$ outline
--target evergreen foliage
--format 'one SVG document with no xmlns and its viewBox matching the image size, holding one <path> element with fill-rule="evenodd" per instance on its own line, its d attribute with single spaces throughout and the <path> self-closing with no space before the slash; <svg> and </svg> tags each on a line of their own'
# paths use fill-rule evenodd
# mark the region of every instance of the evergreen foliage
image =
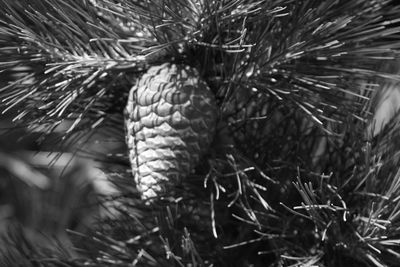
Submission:
<svg viewBox="0 0 400 267">
<path fill-rule="evenodd" d="M 103 170 L 119 191 L 118 195 L 99 196 L 100 204 L 110 211 L 97 219 L 92 228 L 85 231 L 68 230 L 72 246 L 53 240 L 39 242 L 13 223 L 1 240 L 11 245 L 1 250 L 1 265 L 10 266 L 19 261 L 22 266 L 136 266 L 397 266 L 400 259 L 400 183 L 398 129 L 398 114 L 381 130 L 372 135 L 374 103 L 384 89 L 396 87 L 400 77 L 394 68 L 398 63 L 400 44 L 399 7 L 392 0 L 259 0 L 148 0 L 144 1 L 112 0 L 0 0 L 0 92 L 1 106 L 4 112 L 14 112 L 14 127 L 24 126 L 44 146 L 57 152 L 69 151 L 101 162 Z M 194 172 L 178 186 L 149 205 L 141 200 L 134 184 L 126 152 L 122 112 L 130 89 L 150 66 L 166 62 L 183 63 L 196 68 L 216 96 L 219 110 L 219 121 L 214 143 Z M 111 140 L 119 145 L 110 151 L 106 144 Z"/>
</svg>

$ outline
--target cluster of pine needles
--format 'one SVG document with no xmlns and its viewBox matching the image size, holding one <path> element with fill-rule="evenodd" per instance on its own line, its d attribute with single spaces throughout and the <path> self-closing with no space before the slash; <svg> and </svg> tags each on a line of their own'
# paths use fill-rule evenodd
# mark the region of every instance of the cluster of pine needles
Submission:
<svg viewBox="0 0 400 267">
<path fill-rule="evenodd" d="M 55 153 L 67 152 L 96 160 L 119 193 L 97 197 L 97 204 L 107 211 L 93 221 L 87 230 L 65 229 L 69 245 L 50 236 L 36 241 L 14 220 L 2 234 L 0 262 L 3 266 L 147 266 L 397 266 L 400 261 L 400 210 L 399 127 L 397 114 L 383 127 L 373 124 L 374 104 L 384 90 L 395 90 L 399 77 L 397 69 L 400 53 L 400 7 L 391 0 L 258 0 L 154 0 L 0 0 L 0 99 L 3 114 L 13 114 L 11 130 L 23 128 L 29 136 L 35 136 L 38 151 L 44 145 Z M 148 205 L 142 201 L 135 187 L 126 155 L 122 114 L 129 90 L 135 82 L 151 65 L 176 61 L 197 68 L 216 96 L 220 113 L 215 142 L 194 172 L 171 192 Z M 106 141 L 120 144 L 109 151 Z M 9 170 L 1 161 L 2 169 Z"/>
</svg>

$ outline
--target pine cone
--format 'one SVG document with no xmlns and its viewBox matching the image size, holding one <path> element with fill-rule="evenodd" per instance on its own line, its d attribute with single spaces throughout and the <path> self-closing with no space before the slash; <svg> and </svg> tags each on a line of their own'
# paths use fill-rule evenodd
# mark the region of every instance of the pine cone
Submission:
<svg viewBox="0 0 400 267">
<path fill-rule="evenodd" d="M 198 72 L 192 67 L 167 63 L 162 65 L 151 67 L 130 91 L 129 98 L 125 111 L 126 140 L 129 148 L 129 157 L 136 184 L 144 199 L 156 196 L 160 193 L 166 193 L 169 187 L 177 184 L 190 173 L 198 163 L 203 153 L 207 150 L 213 139 L 217 116 L 217 108 L 214 96 L 205 82 L 199 76 Z"/>
</svg>

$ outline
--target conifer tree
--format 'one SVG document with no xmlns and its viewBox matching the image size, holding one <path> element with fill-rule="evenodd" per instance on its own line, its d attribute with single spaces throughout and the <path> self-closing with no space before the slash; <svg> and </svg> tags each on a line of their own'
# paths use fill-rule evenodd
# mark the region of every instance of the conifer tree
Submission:
<svg viewBox="0 0 400 267">
<path fill-rule="evenodd" d="M 11 130 L 23 127 L 39 146 L 60 155 L 67 152 L 97 161 L 117 193 L 97 197 L 98 204 L 108 211 L 94 219 L 86 230 L 65 226 L 63 240 L 49 235 L 38 241 L 28 237 L 21 225 L 13 222 L 1 236 L 1 266 L 137 266 L 397 266 L 400 261 L 400 181 L 397 112 L 384 126 L 373 121 L 379 99 L 385 91 L 395 90 L 399 77 L 397 69 L 400 45 L 399 6 L 392 0 L 262 0 L 258 1 L 242 0 L 0 0 L 0 95 L 2 112 L 13 117 Z M 13 159 L 4 156 L 0 167 L 10 176 L 23 179 L 7 165 Z M 32 177 L 40 174 L 27 162 L 27 169 Z"/>
</svg>

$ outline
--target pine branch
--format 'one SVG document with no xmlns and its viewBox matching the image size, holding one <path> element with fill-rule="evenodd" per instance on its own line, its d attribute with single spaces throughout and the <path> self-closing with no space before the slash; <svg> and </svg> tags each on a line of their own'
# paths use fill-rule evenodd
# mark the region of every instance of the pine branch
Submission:
<svg viewBox="0 0 400 267">
<path fill-rule="evenodd" d="M 224 1 L 218 4 L 210 1 L 135 2 L 118 1 L 66 2 L 52 1 L 27 3 L 23 1 L 11 2 L 4 0 L 1 4 L 3 45 L 0 59 L 3 71 L 16 71 L 18 67 L 30 66 L 23 77 L 2 89 L 2 96 L 8 109 L 18 105 L 25 105 L 25 111 L 21 110 L 18 119 L 26 118 L 32 125 L 48 123 L 50 132 L 63 120 L 74 120 L 71 132 L 90 125 L 95 128 L 112 109 L 97 104 L 118 101 L 134 81 L 134 76 L 125 83 L 124 75 L 129 71 L 145 69 L 148 64 L 166 57 L 171 59 L 188 60 L 193 57 L 210 84 L 220 79 L 213 89 L 227 102 L 237 92 L 247 94 L 253 89 L 298 107 L 320 124 L 324 121 L 341 121 L 344 115 L 349 113 L 358 118 L 365 118 L 361 111 L 369 97 L 357 89 L 359 83 L 373 78 L 398 79 L 394 76 L 373 69 L 378 60 L 397 57 L 397 42 L 381 41 L 382 37 L 388 38 L 395 37 L 398 31 L 392 19 L 397 7 L 388 7 L 389 0 L 381 3 L 357 1 L 347 4 L 327 1 L 321 2 L 294 3 L 283 1 Z M 340 100 L 349 108 L 343 109 L 335 106 Z M 216 57 L 222 58 L 216 63 Z"/>
<path fill-rule="evenodd" d="M 398 244 L 398 147 L 391 147 L 398 127 L 393 121 L 372 146 L 365 134 L 365 124 L 371 114 L 371 99 L 380 87 L 375 85 L 399 79 L 398 75 L 381 68 L 381 62 L 395 62 L 399 52 L 397 17 L 400 8 L 391 1 L 198 1 L 129 1 L 125 0 L 71 1 L 0 1 L 0 72 L 14 77 L 0 91 L 0 96 L 6 108 L 20 107 L 16 119 L 26 121 L 34 130 L 44 132 L 43 139 L 65 121 L 72 121 L 65 132 L 66 145 L 83 141 L 83 133 L 89 129 L 93 133 L 112 125 L 123 140 L 122 120 L 113 118 L 114 113 L 121 113 L 126 101 L 126 93 L 141 73 L 152 64 L 165 61 L 185 62 L 196 67 L 218 97 L 222 120 L 213 150 L 184 184 L 155 201 L 151 208 L 141 201 L 128 172 L 126 157 L 91 151 L 89 146 L 81 148 L 81 152 L 109 163 L 108 174 L 120 189 L 121 195 L 109 200 L 114 212 L 110 217 L 100 221 L 93 234 L 72 233 L 87 242 L 78 242 L 85 266 L 174 265 L 204 265 L 232 263 L 241 266 L 270 263 L 299 266 L 304 265 L 338 266 L 348 264 L 371 266 L 392 265 L 399 257 Z"/>
<path fill-rule="evenodd" d="M 26 3 L 22 1 L 8 3 L 5 1 L 1 3 L 2 11 L 2 19 L 1 26 L 5 42 L 1 52 L 2 71 L 17 72 L 19 67 L 29 67 L 25 71 L 25 75 L 18 75 L 16 81 L 2 89 L 2 98 L 7 110 L 19 105 L 24 105 L 24 110 L 19 113 L 17 118 L 27 120 L 33 126 L 49 124 L 49 133 L 65 119 L 74 121 L 70 130 L 72 132 L 85 117 L 91 117 L 91 126 L 96 127 L 104 118 L 104 112 L 113 105 L 108 98 L 120 99 L 124 81 L 119 73 L 120 69 L 133 68 L 140 69 L 143 62 L 138 56 L 141 48 L 133 48 L 119 41 L 119 37 L 108 24 L 101 22 L 95 13 L 95 9 L 84 2 L 75 1 L 65 2 L 55 1 Z M 136 41 L 131 41 L 128 45 L 132 45 Z"/>
<path fill-rule="evenodd" d="M 267 20 L 265 18 L 253 26 L 255 32 L 249 31 L 251 40 L 256 45 L 251 48 L 250 60 L 246 62 L 239 73 L 245 73 L 251 77 L 243 78 L 248 90 L 252 89 L 293 104 L 311 116 L 316 123 L 320 124 L 332 121 L 342 121 L 344 116 L 351 115 L 362 120 L 367 119 L 366 115 L 361 112 L 367 103 L 370 93 L 362 91 L 360 82 L 370 81 L 378 77 L 390 80 L 398 80 L 398 75 L 380 72 L 376 67 L 380 61 L 398 58 L 398 43 L 383 41 L 384 36 L 397 36 L 398 29 L 395 25 L 395 20 L 391 20 L 397 7 L 387 6 L 388 2 L 376 4 L 374 2 L 354 1 L 347 3 L 329 1 L 319 2 L 307 1 L 288 5 L 279 18 Z M 343 106 L 338 107 L 336 103 L 342 103 Z"/>
</svg>

